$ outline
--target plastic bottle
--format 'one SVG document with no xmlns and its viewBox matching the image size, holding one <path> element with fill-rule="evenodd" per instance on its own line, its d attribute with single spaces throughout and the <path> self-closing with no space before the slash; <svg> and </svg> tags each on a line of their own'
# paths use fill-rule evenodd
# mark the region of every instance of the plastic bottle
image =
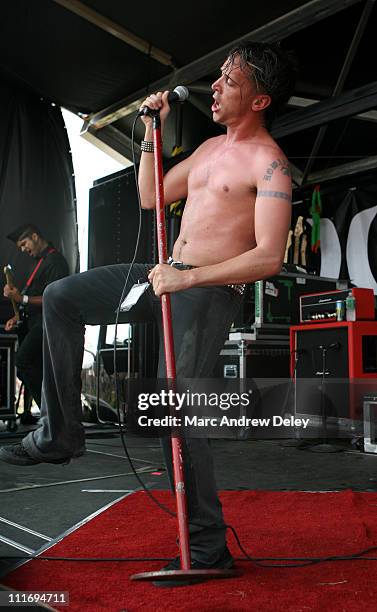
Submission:
<svg viewBox="0 0 377 612">
<path fill-rule="evenodd" d="M 346 320 L 349 321 L 356 321 L 356 299 L 352 294 L 350 291 L 346 299 Z"/>
</svg>

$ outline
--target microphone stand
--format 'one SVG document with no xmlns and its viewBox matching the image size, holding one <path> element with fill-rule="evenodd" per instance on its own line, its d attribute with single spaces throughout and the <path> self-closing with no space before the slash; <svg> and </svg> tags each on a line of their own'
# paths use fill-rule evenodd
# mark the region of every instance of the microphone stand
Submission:
<svg viewBox="0 0 377 612">
<path fill-rule="evenodd" d="M 328 346 L 320 346 L 322 353 L 322 369 L 320 406 L 321 410 L 322 438 L 321 442 L 307 447 L 310 452 L 327 453 L 341 452 L 343 449 L 336 446 L 328 442 L 327 416 L 326 407 L 325 387 L 327 360 L 327 353 L 329 349 L 334 349 L 339 350 L 339 346 L 336 344 Z"/>
<path fill-rule="evenodd" d="M 162 581 L 175 579 L 190 582 L 200 579 L 219 578 L 231 577 L 240 574 L 235 570 L 215 569 L 191 570 L 191 563 L 187 514 L 187 499 L 185 486 L 183 452 L 182 437 L 176 428 L 171 435 L 174 485 L 176 501 L 181 570 L 164 570 L 131 575 L 131 580 Z M 156 208 L 158 259 L 160 264 L 167 264 L 166 231 L 164 201 L 161 124 L 159 111 L 147 111 L 152 116 L 153 128 L 154 162 L 156 200 Z M 170 294 L 162 294 L 161 299 L 164 348 L 166 365 L 166 374 L 170 388 L 176 389 L 176 372 Z"/>
</svg>

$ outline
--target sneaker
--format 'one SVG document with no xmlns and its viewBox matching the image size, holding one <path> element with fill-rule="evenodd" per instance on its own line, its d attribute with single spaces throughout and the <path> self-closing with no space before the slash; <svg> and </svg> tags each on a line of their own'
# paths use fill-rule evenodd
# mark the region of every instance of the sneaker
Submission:
<svg viewBox="0 0 377 612">
<path fill-rule="evenodd" d="M 34 465 L 42 463 L 63 464 L 68 464 L 70 460 L 70 457 L 66 458 L 51 460 L 46 460 L 46 461 L 32 457 L 23 447 L 22 443 L 17 444 L 4 446 L 0 448 L 0 460 L 1 460 L 10 464 L 22 466 Z"/>
<path fill-rule="evenodd" d="M 206 564 L 195 559 L 191 559 L 191 569 L 195 570 L 216 569 L 231 569 L 234 565 L 234 560 L 226 546 L 224 551 L 215 563 L 211 564 Z M 187 580 L 183 580 L 179 578 L 170 580 L 156 581 L 153 582 L 154 586 L 163 587 L 171 587 L 184 586 L 199 583 L 205 581 L 207 577 L 196 577 L 196 576 Z M 181 563 L 179 555 L 162 568 L 162 571 L 166 571 L 181 570 Z"/>
</svg>

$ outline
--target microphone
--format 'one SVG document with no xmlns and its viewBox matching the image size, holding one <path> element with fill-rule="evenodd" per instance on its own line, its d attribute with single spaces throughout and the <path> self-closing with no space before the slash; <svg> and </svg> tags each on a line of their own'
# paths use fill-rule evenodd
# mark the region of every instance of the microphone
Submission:
<svg viewBox="0 0 377 612">
<path fill-rule="evenodd" d="M 339 342 L 335 342 L 328 345 L 318 345 L 318 348 L 323 351 L 334 350 L 340 350 L 341 346 Z"/>
<path fill-rule="evenodd" d="M 189 91 L 186 86 L 179 85 L 174 90 L 169 92 L 167 100 L 170 104 L 178 102 L 184 102 L 189 96 Z M 152 110 L 145 106 L 140 109 L 138 116 L 147 114 Z"/>
<path fill-rule="evenodd" d="M 168 100 L 169 104 L 177 102 L 184 102 L 189 96 L 189 91 L 186 86 L 178 85 L 173 91 L 169 92 L 168 96 Z"/>
</svg>

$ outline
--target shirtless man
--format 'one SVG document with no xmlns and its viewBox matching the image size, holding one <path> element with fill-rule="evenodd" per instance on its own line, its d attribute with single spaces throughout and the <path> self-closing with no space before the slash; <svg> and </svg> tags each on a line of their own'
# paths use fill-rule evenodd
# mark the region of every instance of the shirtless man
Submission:
<svg viewBox="0 0 377 612">
<path fill-rule="evenodd" d="M 212 106 L 213 121 L 227 126 L 227 134 L 206 141 L 188 158 L 168 172 L 164 181 L 165 203 L 170 203 L 187 196 L 180 234 L 173 249 L 173 258 L 198 267 L 180 274 L 173 267 L 157 266 L 150 275 L 156 295 L 196 286 L 251 282 L 280 272 L 291 214 L 291 184 L 287 160 L 264 126 L 264 111 L 271 103 L 270 95 L 256 92 L 256 87 L 236 56 L 221 67 L 221 75 L 212 85 L 214 102 Z M 154 176 L 152 155 L 143 154 L 140 166 L 140 190 L 144 208 L 155 208 Z M 167 99 L 168 92 L 160 92 L 147 98 L 143 104 L 153 109 L 160 109 L 162 126 L 169 110 Z M 143 118 L 146 125 L 145 140 L 152 140 L 151 119 Z"/>
<path fill-rule="evenodd" d="M 234 49 L 221 68 L 219 77 L 213 84 L 213 120 L 226 126 L 227 134 L 206 141 L 190 157 L 171 169 L 164 178 L 165 203 L 187 197 L 180 234 L 174 247 L 171 265 L 161 264 L 151 270 L 149 265 L 135 264 L 129 275 L 127 287 L 148 276 L 152 286 L 130 312 L 131 320 L 155 318 L 161 331 L 161 310 L 159 296 L 168 292 L 171 296 L 177 375 L 190 378 L 209 377 L 241 302 L 240 290 L 242 284 L 278 274 L 282 264 L 291 214 L 291 186 L 287 160 L 265 127 L 265 115 L 277 103 L 285 103 L 292 92 L 293 70 L 288 56 L 274 45 L 251 44 Z M 81 425 L 80 376 L 85 324 L 112 322 L 130 266 L 121 264 L 91 270 L 49 285 L 44 295 L 44 353 L 45 371 L 42 406 L 42 426 L 16 446 L 0 448 L 0 459 L 19 465 L 30 465 L 43 462 L 60 463 L 83 453 L 85 446 L 84 431 Z M 229 568 L 234 564 L 225 542 L 226 529 L 216 489 L 211 451 L 207 440 L 187 438 L 184 442 L 185 466 L 192 568 L 216 567 Z M 142 145 L 139 179 L 142 207 L 151 209 L 155 207 L 153 160 L 150 144 Z M 146 99 L 143 105 L 160 111 L 162 127 L 168 114 L 167 92 L 157 92 Z M 171 474 L 170 439 L 162 441 L 167 466 Z M 144 117 L 146 143 L 152 140 L 150 117 Z M 160 349 L 159 376 L 165 376 L 164 357 Z M 179 568 L 179 557 L 166 568 Z"/>
</svg>

